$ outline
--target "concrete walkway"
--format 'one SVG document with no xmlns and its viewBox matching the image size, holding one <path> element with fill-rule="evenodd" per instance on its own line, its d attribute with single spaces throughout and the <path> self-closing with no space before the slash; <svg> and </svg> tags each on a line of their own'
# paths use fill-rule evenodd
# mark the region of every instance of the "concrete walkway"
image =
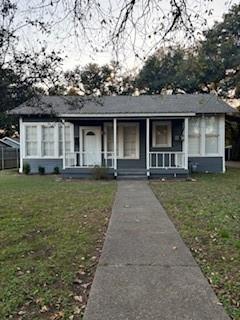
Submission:
<svg viewBox="0 0 240 320">
<path fill-rule="evenodd" d="M 119 181 L 117 193 L 103 250 L 92 287 L 86 311 L 83 320 L 201 320 L 205 319 L 214 320 L 225 320 L 229 319 L 187 248 L 181 239 L 178 233 L 149 187 L 147 182 L 141 181 Z"/>
</svg>

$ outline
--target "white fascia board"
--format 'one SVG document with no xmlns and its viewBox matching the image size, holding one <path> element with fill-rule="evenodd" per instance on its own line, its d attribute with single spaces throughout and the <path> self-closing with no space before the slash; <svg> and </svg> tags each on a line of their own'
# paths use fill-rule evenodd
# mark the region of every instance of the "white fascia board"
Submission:
<svg viewBox="0 0 240 320">
<path fill-rule="evenodd" d="M 116 114 L 118 113 L 114 114 L 61 114 L 57 115 L 57 117 L 61 117 L 78 118 L 96 117 L 99 118 L 114 118 L 119 117 L 126 118 L 133 117 L 137 118 L 146 117 L 179 117 L 194 116 L 197 114 L 195 113 L 141 113 L 137 114 L 133 113 L 124 113 Z"/>
</svg>

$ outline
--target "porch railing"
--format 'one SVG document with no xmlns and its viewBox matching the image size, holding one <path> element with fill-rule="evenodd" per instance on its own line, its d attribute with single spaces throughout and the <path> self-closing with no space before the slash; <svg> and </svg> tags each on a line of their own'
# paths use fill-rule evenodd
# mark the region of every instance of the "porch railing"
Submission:
<svg viewBox="0 0 240 320">
<path fill-rule="evenodd" d="M 110 168 L 114 168 L 114 153 L 112 152 L 108 152 L 104 151 L 99 153 L 91 152 L 66 152 L 65 155 L 65 167 L 68 168 L 77 167 L 81 168 L 85 168 L 89 167 L 89 168 L 99 165 L 97 166 L 102 166 Z"/>
<path fill-rule="evenodd" d="M 150 168 L 166 169 L 167 168 L 171 169 L 181 168 L 185 168 L 185 153 L 183 152 L 150 152 L 149 155 L 149 164 Z"/>
</svg>

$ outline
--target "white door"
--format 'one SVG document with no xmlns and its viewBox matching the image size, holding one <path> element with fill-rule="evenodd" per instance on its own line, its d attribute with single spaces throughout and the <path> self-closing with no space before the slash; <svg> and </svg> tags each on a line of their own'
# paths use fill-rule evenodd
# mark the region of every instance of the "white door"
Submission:
<svg viewBox="0 0 240 320">
<path fill-rule="evenodd" d="M 101 128 L 99 127 L 81 127 L 80 130 L 81 141 L 80 144 L 80 148 L 82 155 L 82 161 L 81 161 L 83 166 L 90 166 L 101 165 Z"/>
</svg>

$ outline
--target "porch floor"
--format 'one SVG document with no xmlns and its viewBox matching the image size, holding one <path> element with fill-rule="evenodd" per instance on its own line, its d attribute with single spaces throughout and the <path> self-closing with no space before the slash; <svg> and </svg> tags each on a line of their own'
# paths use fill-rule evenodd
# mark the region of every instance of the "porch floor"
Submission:
<svg viewBox="0 0 240 320">
<path fill-rule="evenodd" d="M 130 168 L 132 169 L 119 168 L 117 171 L 117 179 L 125 180 L 133 179 L 137 179 L 141 180 L 150 178 L 151 179 L 157 178 L 155 179 L 167 178 L 165 179 L 182 178 L 186 178 L 190 172 L 188 170 L 180 168 L 161 168 L 156 169 L 154 168 L 150 169 L 150 174 L 148 177 L 146 168 Z M 92 168 L 82 168 L 74 167 L 72 168 L 67 168 L 62 171 L 62 176 L 65 178 L 75 178 L 79 179 L 84 178 L 92 178 Z M 114 178 L 114 168 L 108 168 L 108 174 L 109 178 Z"/>
</svg>

